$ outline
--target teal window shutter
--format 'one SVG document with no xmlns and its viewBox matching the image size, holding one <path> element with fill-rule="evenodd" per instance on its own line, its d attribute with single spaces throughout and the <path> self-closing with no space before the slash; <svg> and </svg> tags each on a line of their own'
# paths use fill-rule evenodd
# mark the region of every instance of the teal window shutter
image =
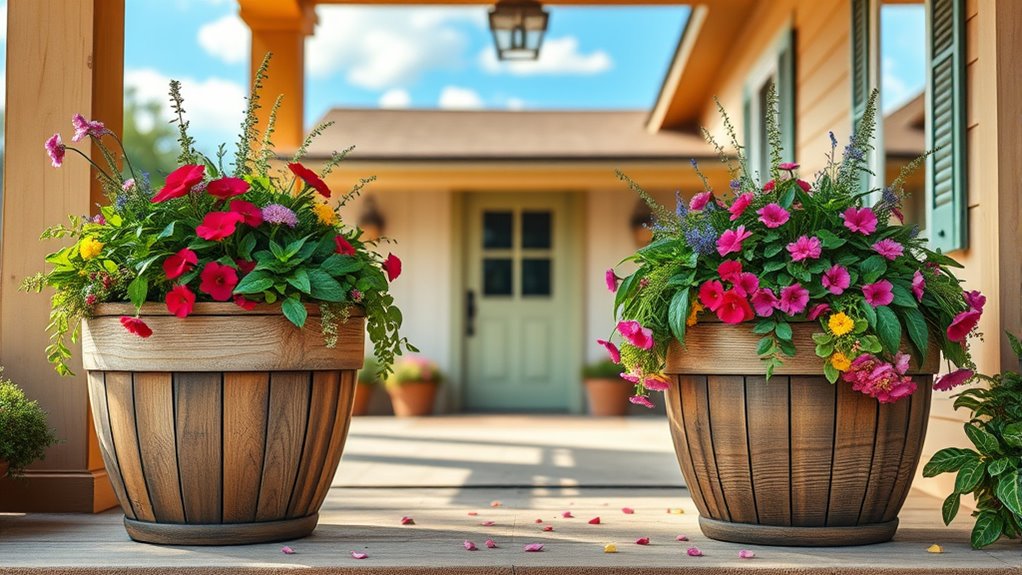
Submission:
<svg viewBox="0 0 1022 575">
<path fill-rule="evenodd" d="M 852 12 L 851 21 L 851 72 L 852 122 L 853 132 L 858 130 L 865 112 L 871 89 L 870 82 L 870 63 L 871 59 L 870 48 L 870 0 L 852 0 L 851 5 Z M 859 172 L 859 180 L 861 191 L 866 192 L 869 188 L 869 183 L 865 173 Z"/>
<path fill-rule="evenodd" d="M 751 96 L 747 86 L 743 93 L 743 141 L 746 166 L 742 166 L 746 172 L 751 174 L 755 166 L 755 162 L 751 156 L 752 146 L 752 122 L 760 120 L 754 120 L 752 116 L 752 107 Z"/>
<path fill-rule="evenodd" d="M 963 0 L 931 0 L 927 14 L 927 40 L 929 57 L 927 111 L 927 147 L 933 151 L 927 161 L 928 236 L 932 248 L 946 252 L 967 248 L 967 211 L 965 125 L 964 11 Z"/>
</svg>

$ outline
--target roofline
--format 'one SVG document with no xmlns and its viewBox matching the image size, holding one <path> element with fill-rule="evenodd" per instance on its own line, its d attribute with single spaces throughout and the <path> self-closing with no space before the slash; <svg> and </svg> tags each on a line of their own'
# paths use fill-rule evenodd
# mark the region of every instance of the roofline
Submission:
<svg viewBox="0 0 1022 575">
<path fill-rule="evenodd" d="M 372 163 L 380 162 L 408 164 L 421 163 L 435 164 L 476 163 L 491 163 L 510 164 L 517 163 L 546 164 L 563 163 L 588 164 L 602 163 L 610 161 L 671 163 L 680 162 L 688 163 L 692 159 L 703 160 L 720 158 L 716 153 L 705 153 L 696 155 L 688 154 L 673 156 L 657 156 L 647 155 L 625 156 L 618 155 L 560 156 L 469 156 L 465 155 L 451 156 L 394 156 L 388 155 L 348 156 L 345 161 Z M 304 157 L 302 161 L 328 161 L 331 156 L 320 154 L 309 154 Z M 291 155 L 277 157 L 281 160 L 289 160 Z"/>
<path fill-rule="evenodd" d="M 691 7 L 690 13 L 678 42 L 670 67 L 661 84 L 654 107 L 650 111 L 647 121 L 647 130 L 654 134 L 662 129 L 667 110 L 676 93 L 686 66 L 695 48 L 695 44 L 707 16 L 708 9 L 705 5 L 699 4 Z"/>
</svg>

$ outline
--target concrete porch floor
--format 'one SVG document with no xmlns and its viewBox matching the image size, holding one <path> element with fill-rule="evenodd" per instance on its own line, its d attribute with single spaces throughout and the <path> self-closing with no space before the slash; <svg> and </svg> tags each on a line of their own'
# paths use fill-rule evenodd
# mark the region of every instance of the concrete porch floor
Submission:
<svg viewBox="0 0 1022 575">
<path fill-rule="evenodd" d="M 133 543 L 125 534 L 116 510 L 96 515 L 0 514 L 0 574 L 154 573 L 231 574 L 295 572 L 312 574 L 379 573 L 489 574 L 646 573 L 945 573 L 1022 574 L 1022 546 L 1017 542 L 1000 543 L 980 552 L 968 547 L 968 513 L 946 529 L 939 519 L 940 500 L 914 491 L 901 515 L 901 528 L 894 542 L 866 547 L 809 549 L 747 546 L 711 541 L 699 533 L 696 509 L 684 490 L 664 418 L 650 417 L 605 420 L 554 416 L 454 416 L 409 420 L 358 417 L 352 424 L 348 447 L 314 535 L 298 541 L 237 547 L 167 547 Z M 543 552 L 525 553 L 524 544 L 544 543 Z M 944 546 L 944 554 L 927 553 L 926 548 L 935 542 Z M 692 558 L 685 553 L 689 546 L 697 546 L 705 555 Z M 756 559 L 738 559 L 741 549 L 754 550 Z M 619 553 L 603 554 L 605 543 L 616 543 Z M 480 550 L 466 551 L 463 541 L 473 540 Z M 401 516 L 413 517 L 416 525 L 400 525 Z M 352 550 L 369 554 L 365 560 L 352 559 Z M 499 547 L 487 550 L 484 541 L 493 538 Z M 635 545 L 639 537 L 650 537 L 650 545 Z M 293 547 L 295 555 L 282 554 L 282 545 Z M 688 535 L 688 543 L 674 540 L 678 534 Z M 587 524 L 598 515 L 601 525 Z"/>
</svg>

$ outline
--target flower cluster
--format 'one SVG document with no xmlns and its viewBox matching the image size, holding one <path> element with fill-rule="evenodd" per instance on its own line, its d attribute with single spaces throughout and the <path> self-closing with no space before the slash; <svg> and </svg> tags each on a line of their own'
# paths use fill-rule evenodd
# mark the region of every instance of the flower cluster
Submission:
<svg viewBox="0 0 1022 575">
<path fill-rule="evenodd" d="M 820 330 L 813 337 L 824 375 L 832 384 L 840 381 L 885 404 L 913 394 L 917 384 L 909 374 L 912 357 L 919 365 L 934 346 L 960 369 L 938 380 L 936 389 L 949 389 L 970 381 L 975 373 L 966 342 L 976 331 L 986 298 L 977 292 L 963 292 L 949 267 L 961 267 L 951 258 L 929 249 L 914 229 L 903 225 L 901 183 L 907 171 L 871 204 L 858 183 L 872 133 L 875 108 L 871 110 L 841 158 L 836 153 L 836 140 L 832 137 L 828 162 L 811 183 L 798 177 L 799 164 L 779 161 L 781 139 L 774 114 L 767 121 L 774 163 L 764 185 L 746 170 L 742 149 L 731 132 L 737 163 L 711 139 L 728 163 L 733 176 L 726 194 L 716 194 L 702 175 L 707 188 L 672 212 L 656 203 L 633 182 L 628 181 L 650 205 L 655 217 L 653 242 L 628 259 L 639 266 L 633 274 L 620 279 L 613 269 L 607 272 L 607 287 L 616 292 L 615 311 L 620 349 L 609 339 L 599 341 L 624 368 L 622 377 L 637 384 L 633 404 L 651 404 L 646 391 L 667 388 L 662 372 L 669 344 L 675 340 L 684 345 L 686 330 L 711 317 L 728 324 L 745 324 L 761 338 L 758 349 L 768 379 L 785 359 L 796 354 L 792 325 L 798 322 L 817 322 Z"/>
<path fill-rule="evenodd" d="M 225 170 L 223 146 L 216 162 L 194 150 L 181 114 L 181 98 L 174 82 L 171 91 L 181 131 L 180 167 L 167 174 L 162 187 L 154 189 L 147 174 L 136 174 L 117 137 L 100 123 L 75 114 L 73 143 L 89 137 L 109 162 L 106 170 L 93 163 L 110 203 L 101 207 L 96 217 L 70 217 L 70 224 L 47 229 L 43 238 L 72 238 L 75 242 L 45 258 L 52 268 L 25 281 L 26 289 L 57 288 L 52 300 L 51 327 L 53 342 L 47 352 L 58 371 L 67 375 L 70 352 L 65 340 L 77 332 L 78 323 L 103 302 L 132 302 L 138 311 L 144 302 L 162 302 L 173 316 L 188 318 L 199 301 L 230 302 L 248 311 L 262 304 L 276 304 L 295 326 L 304 327 L 307 318 L 306 303 L 321 304 L 323 330 L 328 346 L 336 340 L 336 323 L 347 318 L 347 306 L 362 305 L 381 371 L 388 372 L 395 356 L 412 347 L 397 334 L 402 319 L 387 285 L 399 277 L 402 263 L 391 253 L 384 259 L 373 249 L 378 241 L 364 239 L 361 230 L 342 221 L 338 210 L 361 191 L 367 179 L 338 199 L 321 175 L 299 162 L 312 137 L 279 174 L 270 175 L 269 166 L 274 154 L 268 136 L 262 138 L 259 150 L 253 149 L 254 137 L 243 138 L 232 172 Z M 44 143 L 53 166 L 60 167 L 68 150 L 90 159 L 77 149 L 63 144 L 59 132 Z M 138 313 L 120 318 L 125 329 L 145 339 L 153 332 Z M 258 92 L 253 90 L 243 131 L 252 136 Z M 120 148 L 123 167 L 104 139 L 113 138 Z M 327 174 L 344 155 L 336 154 L 322 171 Z M 264 133 L 273 133 L 273 113 Z"/>
</svg>

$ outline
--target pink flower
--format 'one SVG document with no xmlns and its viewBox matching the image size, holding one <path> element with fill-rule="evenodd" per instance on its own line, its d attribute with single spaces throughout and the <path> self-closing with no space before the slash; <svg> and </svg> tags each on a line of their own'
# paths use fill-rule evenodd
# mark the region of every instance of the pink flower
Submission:
<svg viewBox="0 0 1022 575">
<path fill-rule="evenodd" d="M 735 291 L 742 297 L 747 297 L 755 293 L 759 286 L 759 279 L 752 273 L 746 272 L 738 275 L 738 276 L 733 282 Z"/>
<path fill-rule="evenodd" d="M 742 559 L 751 559 L 756 557 L 755 553 L 750 550 L 740 550 L 738 553 L 738 557 Z"/>
<path fill-rule="evenodd" d="M 525 552 L 539 552 L 543 551 L 544 544 L 536 543 L 532 543 L 524 546 L 523 548 Z"/>
<path fill-rule="evenodd" d="M 206 264 L 200 274 L 201 284 L 200 282 L 199 291 L 207 294 L 217 301 L 227 301 L 231 299 L 235 287 L 238 283 L 238 279 L 236 270 L 230 266 L 222 265 L 214 261 Z"/>
<path fill-rule="evenodd" d="M 205 215 L 202 223 L 196 227 L 196 233 L 200 238 L 213 241 L 220 241 L 234 234 L 237 224 L 242 223 L 245 219 L 242 214 L 235 212 L 210 212 Z"/>
<path fill-rule="evenodd" d="M 167 279 L 174 279 L 191 270 L 198 261 L 197 254 L 188 248 L 184 248 L 165 259 L 162 265 Z"/>
<path fill-rule="evenodd" d="M 785 313 L 792 316 L 802 312 L 805 310 L 809 300 L 809 291 L 798 283 L 782 288 L 778 308 Z"/>
<path fill-rule="evenodd" d="M 733 204 L 728 209 L 730 216 L 730 221 L 734 221 L 741 216 L 751 203 L 754 197 L 754 194 L 747 192 L 737 197 Z"/>
<path fill-rule="evenodd" d="M 809 183 L 804 180 L 800 179 L 796 179 L 796 183 L 803 191 L 807 193 L 811 193 L 811 187 Z"/>
<path fill-rule="evenodd" d="M 712 280 L 703 283 L 700 287 L 699 292 L 699 302 L 708 309 L 715 312 L 720 305 L 724 292 L 723 285 L 718 281 Z"/>
<path fill-rule="evenodd" d="M 911 287 L 913 295 L 916 297 L 917 301 L 922 301 L 924 290 L 926 283 L 923 274 L 917 269 L 914 274 Z"/>
<path fill-rule="evenodd" d="M 719 306 L 716 311 L 717 317 L 723 322 L 730 324 L 737 324 L 752 319 L 755 315 L 752 308 L 746 298 L 738 294 L 736 290 L 732 289 L 724 293 Z"/>
<path fill-rule="evenodd" d="M 497 545 L 495 541 L 491 539 L 487 539 L 485 542 L 486 547 L 489 548 L 497 548 Z"/>
<path fill-rule="evenodd" d="M 974 377 L 975 373 L 972 369 L 962 368 L 941 377 L 933 384 L 933 390 L 944 391 L 948 391 L 964 384 Z"/>
<path fill-rule="evenodd" d="M 78 142 L 88 136 L 100 137 L 108 132 L 103 123 L 98 121 L 88 121 L 80 114 L 75 113 L 72 118 L 72 125 L 75 130 L 75 133 L 70 141 L 74 142 Z"/>
<path fill-rule="evenodd" d="M 617 291 L 618 285 L 618 278 L 615 273 L 613 268 L 606 270 L 605 279 L 606 285 L 609 291 L 613 293 Z"/>
<path fill-rule="evenodd" d="M 982 312 L 986 302 L 987 298 L 978 291 L 974 290 L 963 294 L 965 301 L 970 308 L 980 312 Z"/>
<path fill-rule="evenodd" d="M 907 354 L 899 352 L 894 355 L 894 365 L 895 369 L 899 374 L 904 375 L 907 371 L 909 367 L 911 357 Z"/>
<path fill-rule="evenodd" d="M 241 295 L 234 295 L 233 298 L 234 303 L 239 307 L 247 311 L 251 311 L 257 306 L 257 302 L 249 300 Z"/>
<path fill-rule="evenodd" d="M 811 320 L 815 320 L 821 315 L 830 311 L 831 309 L 830 305 L 826 303 L 821 303 L 816 305 L 811 308 L 807 315 L 807 319 Z"/>
<path fill-rule="evenodd" d="M 185 285 L 175 285 L 165 298 L 165 303 L 168 310 L 174 315 L 180 318 L 186 318 L 192 311 L 196 298 L 195 294 Z"/>
<path fill-rule="evenodd" d="M 788 221 L 790 217 L 788 211 L 776 203 L 771 203 L 759 209 L 756 213 L 760 216 L 759 221 L 769 228 L 775 228 L 779 227 Z"/>
<path fill-rule="evenodd" d="M 897 358 L 897 366 L 882 361 L 870 354 L 863 354 L 853 360 L 848 370 L 842 374 L 842 379 L 852 384 L 852 389 L 876 399 L 882 403 L 892 403 L 915 392 L 916 385 L 912 377 L 903 374 L 903 370 L 907 370 L 907 359 Z"/>
<path fill-rule="evenodd" d="M 620 363 L 621 359 L 619 350 L 613 343 L 599 338 L 596 342 L 606 348 L 611 360 L 615 363 Z"/>
<path fill-rule="evenodd" d="M 688 556 L 697 557 L 703 556 L 703 554 L 699 548 L 695 547 L 691 547 L 687 549 L 687 554 Z"/>
<path fill-rule="evenodd" d="M 231 197 L 243 194 L 250 188 L 249 184 L 242 179 L 233 177 L 224 177 L 209 182 L 206 188 L 206 192 L 222 200 L 225 200 Z"/>
<path fill-rule="evenodd" d="M 734 260 L 727 260 L 718 265 L 717 272 L 723 281 L 735 282 L 740 274 L 742 273 L 742 265 L 740 261 Z"/>
<path fill-rule="evenodd" d="M 642 378 L 641 369 L 640 371 L 637 367 L 636 370 L 632 372 L 624 372 L 618 375 L 620 378 L 624 380 L 634 384 L 638 384 Z"/>
<path fill-rule="evenodd" d="M 689 209 L 693 211 L 701 211 L 712 198 L 712 192 L 702 192 L 694 196 L 690 202 Z"/>
<path fill-rule="evenodd" d="M 778 165 L 778 169 L 785 171 L 792 171 L 799 168 L 799 164 L 792 162 L 783 162 Z"/>
<path fill-rule="evenodd" d="M 204 177 L 205 165 L 184 165 L 171 172 L 166 178 L 164 187 L 151 199 L 151 203 L 160 203 L 168 200 L 185 196 L 197 185 L 201 183 Z"/>
<path fill-rule="evenodd" d="M 126 330 L 142 338 L 147 338 L 151 336 L 153 332 L 145 322 L 138 317 L 120 316 L 120 321 Z"/>
<path fill-rule="evenodd" d="M 843 218 L 845 227 L 853 232 L 868 235 L 874 232 L 877 226 L 877 219 L 872 209 L 868 207 L 860 208 L 850 207 L 845 210 L 841 216 Z"/>
<path fill-rule="evenodd" d="M 777 307 L 779 301 L 772 290 L 765 288 L 757 290 L 751 299 L 751 303 L 757 315 L 761 317 L 769 317 Z"/>
<path fill-rule="evenodd" d="M 726 230 L 717 241 L 717 250 L 720 255 L 724 256 L 730 253 L 740 252 L 742 249 L 742 242 L 753 234 L 750 232 L 746 231 L 744 225 L 740 225 L 734 230 Z"/>
<path fill-rule="evenodd" d="M 45 141 L 44 147 L 51 160 L 52 167 L 58 168 L 61 167 L 65 154 L 65 147 L 62 141 L 59 133 L 56 133 Z"/>
<path fill-rule="evenodd" d="M 889 305 L 893 300 L 892 284 L 886 280 L 881 280 L 871 284 L 864 285 L 861 289 L 866 300 L 871 306 L 876 307 Z"/>
<path fill-rule="evenodd" d="M 651 402 L 647 396 L 636 395 L 629 397 L 630 403 L 638 405 L 652 409 L 656 406 Z M 589 524 L 594 524 L 591 520 Z"/>
<path fill-rule="evenodd" d="M 808 259 L 817 259 L 821 256 L 822 246 L 821 240 L 814 236 L 812 237 L 804 235 L 799 237 L 796 241 L 788 244 L 787 249 L 791 255 L 792 261 L 800 261 Z"/>
<path fill-rule="evenodd" d="M 833 294 L 838 295 L 842 294 L 844 290 L 848 288 L 850 284 L 850 276 L 846 268 L 838 264 L 836 264 L 824 272 L 820 283 Z"/>
<path fill-rule="evenodd" d="M 977 325 L 981 316 L 981 312 L 975 309 L 962 312 L 956 315 L 952 322 L 948 327 L 946 331 L 949 340 L 955 342 L 961 342 L 965 340 L 968 335 Z"/>
<path fill-rule="evenodd" d="M 643 381 L 643 385 L 646 389 L 654 391 L 665 391 L 670 388 L 671 380 L 661 374 L 646 377 Z"/>
<path fill-rule="evenodd" d="M 654 344 L 651 328 L 643 328 L 638 321 L 630 320 L 617 323 L 617 329 L 628 342 L 630 344 L 641 349 L 648 350 L 652 348 Z"/>
<path fill-rule="evenodd" d="M 475 543 L 469 540 L 465 540 L 463 543 L 464 548 L 469 551 L 476 551 L 477 547 Z"/>
<path fill-rule="evenodd" d="M 243 223 L 251 227 L 257 227 L 263 223 L 263 217 L 262 210 L 253 203 L 242 200 L 232 200 L 229 205 L 229 211 L 240 214 L 243 218 Z"/>
<path fill-rule="evenodd" d="M 355 559 L 360 560 L 368 558 L 368 554 L 364 552 L 352 551 L 350 553 L 352 558 Z"/>
<path fill-rule="evenodd" d="M 872 249 L 887 259 L 892 261 L 901 256 L 904 250 L 901 244 L 891 239 L 887 238 L 879 241 L 872 245 Z"/>
</svg>

